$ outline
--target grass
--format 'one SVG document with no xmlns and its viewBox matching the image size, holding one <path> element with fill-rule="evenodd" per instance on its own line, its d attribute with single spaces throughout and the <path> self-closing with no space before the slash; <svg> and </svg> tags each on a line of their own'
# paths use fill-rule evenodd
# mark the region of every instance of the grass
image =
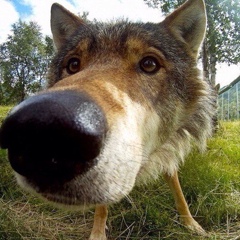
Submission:
<svg viewBox="0 0 240 240">
<path fill-rule="evenodd" d="M 0 104 L 0 125 L 1 123 L 6 116 L 8 112 L 9 112 L 12 107 L 10 106 L 1 106 Z"/>
<path fill-rule="evenodd" d="M 208 151 L 202 155 L 195 151 L 191 153 L 181 170 L 180 177 L 184 193 L 190 206 L 191 212 L 201 224 L 209 233 L 209 237 L 202 237 L 189 233 L 179 222 L 172 196 L 166 184 L 162 178 L 146 186 L 135 187 L 130 196 L 131 201 L 124 199 L 119 203 L 111 206 L 109 210 L 108 227 L 108 235 L 113 239 L 133 239 L 137 240 L 144 239 L 198 240 L 205 239 L 211 240 L 226 239 L 236 240 L 240 238 L 240 122 L 222 122 L 218 133 L 208 142 Z M 35 197 L 21 190 L 17 185 L 4 150 L 0 150 L 0 232 L 0 240 L 33 240 L 72 240 L 87 239 L 90 233 L 93 219 L 93 210 L 72 212 L 56 208 Z M 9 107 L 0 107 L 0 123 L 8 111 Z"/>
</svg>

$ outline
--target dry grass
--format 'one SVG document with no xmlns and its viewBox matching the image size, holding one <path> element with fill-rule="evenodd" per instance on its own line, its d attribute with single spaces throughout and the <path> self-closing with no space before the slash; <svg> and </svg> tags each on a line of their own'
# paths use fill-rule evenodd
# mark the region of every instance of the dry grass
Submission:
<svg viewBox="0 0 240 240">
<path fill-rule="evenodd" d="M 41 240 L 51 240 L 70 239 L 74 240 L 85 239 L 89 236 L 93 217 L 93 212 L 83 213 L 81 212 L 73 213 L 59 209 L 56 209 L 52 206 L 48 205 L 40 200 L 23 192 L 23 196 L 12 200 L 7 201 L 4 199 L 0 199 L 0 210 L 1 208 L 0 217 L 0 239 L 10 239 L 14 240 L 21 239 L 28 240 L 32 239 Z"/>
</svg>

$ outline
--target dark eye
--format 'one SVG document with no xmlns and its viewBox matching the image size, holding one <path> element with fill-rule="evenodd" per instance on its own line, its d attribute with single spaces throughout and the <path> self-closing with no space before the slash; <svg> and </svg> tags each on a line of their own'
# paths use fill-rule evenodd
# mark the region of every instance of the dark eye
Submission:
<svg viewBox="0 0 240 240">
<path fill-rule="evenodd" d="M 155 57 L 150 56 L 146 56 L 148 57 L 144 57 L 140 62 L 139 65 L 141 70 L 146 73 L 153 73 L 157 72 L 160 68 L 160 65 L 158 61 Z"/>
<path fill-rule="evenodd" d="M 79 70 L 80 72 L 80 59 L 79 59 L 75 57 L 70 59 L 68 60 L 70 61 L 68 61 L 66 69 L 69 74 L 73 74 L 78 72 Z"/>
</svg>

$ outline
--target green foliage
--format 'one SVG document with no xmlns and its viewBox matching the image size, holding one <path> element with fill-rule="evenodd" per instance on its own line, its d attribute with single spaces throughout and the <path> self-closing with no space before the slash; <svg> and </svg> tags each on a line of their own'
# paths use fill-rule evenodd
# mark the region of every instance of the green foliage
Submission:
<svg viewBox="0 0 240 240">
<path fill-rule="evenodd" d="M 0 106 L 0 126 L 2 122 L 3 121 L 7 114 L 10 110 L 12 107 L 13 106 Z"/>
<path fill-rule="evenodd" d="M 47 68 L 52 55 L 53 55 L 53 44 L 51 38 L 47 37 L 44 39 L 40 31 L 40 27 L 34 22 L 26 23 L 19 20 L 18 22 L 12 25 L 12 35 L 9 35 L 7 41 L 0 46 L 0 102 L 3 104 L 15 103 L 23 100 L 28 96 L 41 89 L 45 82 Z"/>
<path fill-rule="evenodd" d="M 117 204 L 112 205 L 109 210 L 108 227 L 108 235 L 115 239 L 123 240 L 128 239 L 141 240 L 156 239 L 187 240 L 200 240 L 237 239 L 240 235 L 240 168 L 239 164 L 240 156 L 239 146 L 240 138 L 240 122 L 221 122 L 219 131 L 208 143 L 208 149 L 203 155 L 194 150 L 189 156 L 180 172 L 180 178 L 184 193 L 190 206 L 190 210 L 195 217 L 209 233 L 208 237 L 197 236 L 187 231 L 179 222 L 172 195 L 167 185 L 162 178 L 147 185 L 135 187 L 131 194 Z M 47 204 L 39 198 L 25 192 L 18 187 L 7 159 L 6 151 L 0 150 L 0 233 L 0 240 L 20 240 L 25 239 L 48 240 L 74 240 L 87 239 L 91 230 L 93 219 L 93 211 L 85 211 L 69 212 Z M 0 117 L 4 116 L 10 108 L 0 107 Z"/>
</svg>

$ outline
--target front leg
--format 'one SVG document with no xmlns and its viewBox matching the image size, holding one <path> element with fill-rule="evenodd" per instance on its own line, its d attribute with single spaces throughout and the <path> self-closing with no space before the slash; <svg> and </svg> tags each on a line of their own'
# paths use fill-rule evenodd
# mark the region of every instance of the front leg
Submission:
<svg viewBox="0 0 240 240">
<path fill-rule="evenodd" d="M 164 174 L 164 177 L 168 184 L 173 194 L 177 210 L 180 215 L 180 219 L 184 226 L 185 226 L 192 231 L 195 232 L 200 235 L 206 235 L 206 233 L 203 229 L 199 224 L 198 222 L 194 220 L 189 210 L 189 208 L 182 191 L 178 176 L 178 172 L 176 170 L 175 173 L 172 175 Z"/>
<path fill-rule="evenodd" d="M 105 205 L 96 205 L 94 218 L 94 222 L 93 226 L 89 240 L 107 240 L 105 229 L 106 229 L 106 224 L 108 213 L 107 206 Z"/>
</svg>

